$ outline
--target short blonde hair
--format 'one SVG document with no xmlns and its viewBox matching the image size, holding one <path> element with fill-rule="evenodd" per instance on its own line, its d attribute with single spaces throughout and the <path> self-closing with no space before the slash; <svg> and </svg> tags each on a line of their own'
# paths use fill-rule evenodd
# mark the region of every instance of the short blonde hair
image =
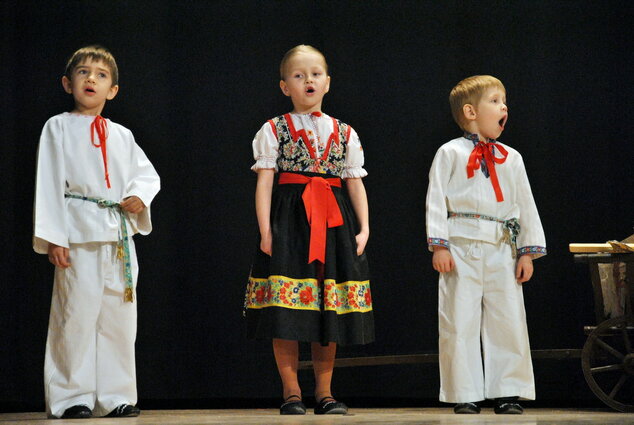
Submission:
<svg viewBox="0 0 634 425">
<path fill-rule="evenodd" d="M 72 74 L 76 67 L 88 59 L 92 61 L 102 61 L 109 69 L 111 73 L 112 83 L 113 86 L 118 85 L 118 68 L 114 57 L 110 51 L 104 47 L 99 45 L 90 45 L 79 49 L 73 54 L 67 63 L 65 70 L 65 76 L 70 80 L 72 80 Z"/>
<path fill-rule="evenodd" d="M 497 87 L 506 92 L 505 87 L 499 79 L 489 75 L 476 75 L 467 78 L 459 82 L 451 91 L 449 97 L 449 102 L 451 107 L 451 111 L 454 119 L 461 129 L 466 130 L 467 122 L 463 112 L 464 105 L 469 104 L 476 106 L 485 92 L 492 87 Z"/>
<path fill-rule="evenodd" d="M 285 69 L 287 64 L 293 56 L 299 53 L 315 53 L 321 56 L 324 62 L 326 74 L 328 74 L 328 65 L 325 57 L 322 52 L 315 48 L 309 45 L 302 44 L 294 47 L 286 52 L 280 64 L 280 76 L 283 81 Z"/>
</svg>

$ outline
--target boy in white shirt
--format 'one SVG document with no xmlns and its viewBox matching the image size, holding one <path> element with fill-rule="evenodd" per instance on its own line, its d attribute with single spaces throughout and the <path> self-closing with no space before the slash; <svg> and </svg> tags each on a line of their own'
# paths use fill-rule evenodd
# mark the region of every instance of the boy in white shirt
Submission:
<svg viewBox="0 0 634 425">
<path fill-rule="evenodd" d="M 69 61 L 62 82 L 65 91 L 73 96 L 75 105 L 72 112 L 59 114 L 48 120 L 43 129 L 38 150 L 34 222 L 33 248 L 37 253 L 48 254 L 49 261 L 56 266 L 45 359 L 45 392 L 48 417 L 75 418 L 90 418 L 94 413 L 111 417 L 138 416 L 134 345 L 136 335 L 137 313 L 134 301 L 138 267 L 132 236 L 136 233 L 147 234 L 152 230 L 149 205 L 160 189 L 160 178 L 128 129 L 101 117 L 106 101 L 114 98 L 118 91 L 118 70 L 112 53 L 100 46 L 88 46 L 76 51 Z"/>
<path fill-rule="evenodd" d="M 517 402 L 518 398 L 535 399 L 535 390 L 521 284 L 529 280 L 533 272 L 532 259 L 546 254 L 545 238 L 521 156 L 517 151 L 496 141 L 501 134 L 508 118 L 505 88 L 499 80 L 491 76 L 473 76 L 462 81 L 451 90 L 450 102 L 454 119 L 465 132 L 464 136 L 450 141 L 439 148 L 431 166 L 426 203 L 426 224 L 429 249 L 433 252 L 433 268 L 439 272 L 439 357 L 441 382 L 440 401 L 456 403 L 454 413 L 480 413 L 477 402 L 486 398 L 495 400 L 495 414 L 520 414 L 524 411 Z"/>
</svg>

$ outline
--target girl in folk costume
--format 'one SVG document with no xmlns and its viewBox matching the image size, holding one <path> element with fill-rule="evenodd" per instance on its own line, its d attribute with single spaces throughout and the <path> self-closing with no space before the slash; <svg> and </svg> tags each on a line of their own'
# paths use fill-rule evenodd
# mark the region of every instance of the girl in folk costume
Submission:
<svg viewBox="0 0 634 425">
<path fill-rule="evenodd" d="M 366 344 L 375 340 L 367 258 L 364 252 L 369 235 L 367 196 L 361 178 L 368 174 L 363 168 L 363 152 L 356 132 L 348 125 L 321 112 L 323 96 L 329 91 L 330 78 L 324 55 L 312 46 L 300 45 L 288 51 L 282 60 L 280 68 L 282 93 L 291 98 L 294 111 L 267 121 L 255 136 L 253 146 L 256 162 L 252 169 L 258 173 L 256 193 L 256 211 L 260 233 L 260 240 L 248 284 L 245 305 L 247 333 L 250 338 L 272 339 L 275 358 L 283 386 L 284 402 L 280 409 L 280 414 L 305 414 L 306 410 L 297 378 L 299 341 L 310 341 L 315 379 L 316 414 L 346 414 L 347 406 L 332 397 L 331 384 L 337 344 Z M 276 186 L 273 181 L 277 171 L 279 178 Z M 348 194 L 342 189 L 343 178 Z"/>
</svg>

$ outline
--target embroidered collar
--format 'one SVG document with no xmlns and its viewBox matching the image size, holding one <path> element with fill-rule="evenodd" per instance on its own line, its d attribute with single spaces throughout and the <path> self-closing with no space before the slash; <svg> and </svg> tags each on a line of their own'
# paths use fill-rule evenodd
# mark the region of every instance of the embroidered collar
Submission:
<svg viewBox="0 0 634 425">
<path fill-rule="evenodd" d="M 320 111 L 313 111 L 315 112 L 305 113 L 292 112 L 289 114 L 293 115 L 302 116 L 311 116 L 318 117 L 318 118 L 325 114 Z"/>
<path fill-rule="evenodd" d="M 473 142 L 474 146 L 479 142 L 479 138 L 477 134 L 475 134 L 465 131 L 463 137 Z M 489 143 L 497 143 L 497 140 L 493 139 L 489 139 L 487 138 L 486 142 Z"/>
</svg>

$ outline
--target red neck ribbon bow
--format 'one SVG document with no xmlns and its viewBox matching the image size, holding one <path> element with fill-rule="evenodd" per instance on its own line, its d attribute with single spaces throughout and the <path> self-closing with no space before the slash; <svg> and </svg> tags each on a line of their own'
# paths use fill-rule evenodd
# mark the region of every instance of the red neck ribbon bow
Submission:
<svg viewBox="0 0 634 425">
<path fill-rule="evenodd" d="M 492 185 L 496 195 L 497 202 L 502 202 L 504 199 L 499 183 L 495 168 L 495 164 L 501 164 L 505 162 L 508 155 L 507 150 L 498 143 L 479 141 L 474 147 L 470 155 L 467 166 L 467 177 L 470 178 L 474 177 L 475 170 L 479 169 L 481 161 L 485 161 L 487 167 L 489 171 Z M 494 150 L 497 148 L 502 155 L 502 157 L 496 157 Z"/>
<path fill-rule="evenodd" d="M 108 135 L 107 121 L 101 116 L 97 115 L 94 120 L 91 124 L 91 141 L 94 146 L 101 149 L 104 165 L 105 173 L 105 178 L 107 186 L 110 190 L 111 187 L 109 178 L 107 158 L 106 142 Z M 94 138 L 94 133 L 96 132 L 99 140 L 99 144 L 96 144 Z"/>
</svg>

